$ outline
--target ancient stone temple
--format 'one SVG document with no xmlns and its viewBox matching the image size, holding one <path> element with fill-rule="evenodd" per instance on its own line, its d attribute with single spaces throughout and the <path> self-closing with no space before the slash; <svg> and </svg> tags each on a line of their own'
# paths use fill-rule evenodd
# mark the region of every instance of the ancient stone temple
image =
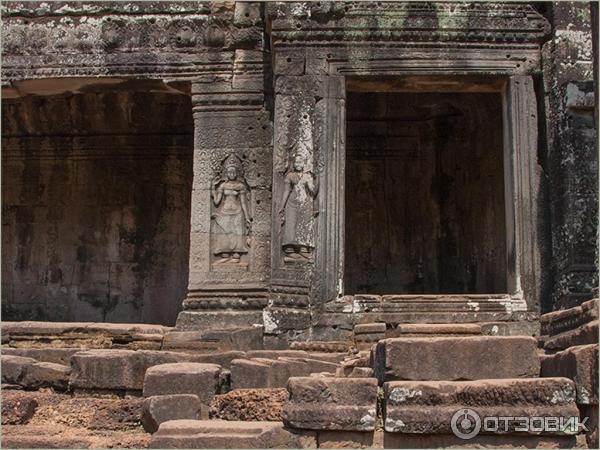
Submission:
<svg viewBox="0 0 600 450">
<path fill-rule="evenodd" d="M 597 6 L 589 2 L 246 2 L 229 0 L 166 2 L 2 2 L 2 257 L 3 383 L 29 388 L 49 385 L 69 392 L 90 390 L 145 397 L 144 428 L 155 432 L 152 446 L 272 446 L 443 446 L 452 443 L 447 412 L 468 396 L 471 406 L 486 406 L 484 396 L 501 391 L 514 400 L 510 408 L 491 411 L 515 416 L 525 409 L 544 415 L 587 414 L 597 418 L 597 299 L 598 293 Z M 244 435 L 261 436 L 258 441 L 235 440 L 224 423 L 182 424 L 166 420 L 209 418 L 245 420 L 231 412 L 246 401 L 259 406 L 278 398 L 286 404 L 274 417 L 285 426 L 243 424 Z M 509 441 L 512 445 L 575 445 L 567 436 L 535 439 L 529 436 Z M 424 392 L 446 412 L 434 415 L 408 392 Z M 234 396 L 238 389 L 272 389 L 249 398 Z M 334 406 L 313 396 L 316 388 L 328 389 Z M 495 434 L 481 445 L 507 445 Z M 381 443 L 368 434 L 385 428 Z M 426 433 L 430 440 L 415 442 L 414 433 Z M 177 405 L 189 413 L 165 415 Z M 107 445 L 100 441 L 78 442 L 85 446 Z M 562 399 L 550 404 L 541 392 Z M 177 393 L 167 380 L 180 380 Z M 438 388 L 453 393 L 438 399 Z"/>
</svg>

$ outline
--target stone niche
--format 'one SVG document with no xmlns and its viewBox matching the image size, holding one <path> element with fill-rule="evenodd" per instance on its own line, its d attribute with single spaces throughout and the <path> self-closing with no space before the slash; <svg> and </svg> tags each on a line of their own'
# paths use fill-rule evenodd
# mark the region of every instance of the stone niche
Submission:
<svg viewBox="0 0 600 450">
<path fill-rule="evenodd" d="M 174 323 L 187 287 L 192 169 L 192 112 L 190 96 L 161 82 L 114 79 L 64 79 L 15 82 L 12 88 L 3 90 L 2 111 L 2 313 L 5 320 L 28 320 Z"/>
</svg>

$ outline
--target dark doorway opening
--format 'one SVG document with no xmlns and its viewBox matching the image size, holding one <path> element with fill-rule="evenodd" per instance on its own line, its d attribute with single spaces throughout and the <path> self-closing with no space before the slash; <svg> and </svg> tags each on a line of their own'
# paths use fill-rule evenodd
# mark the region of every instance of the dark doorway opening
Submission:
<svg viewBox="0 0 600 450">
<path fill-rule="evenodd" d="M 491 294 L 507 292 L 507 263 L 504 191 L 502 98 L 500 92 L 347 92 L 347 111 L 344 288 L 345 294 L 453 294 L 468 293 Z"/>
</svg>

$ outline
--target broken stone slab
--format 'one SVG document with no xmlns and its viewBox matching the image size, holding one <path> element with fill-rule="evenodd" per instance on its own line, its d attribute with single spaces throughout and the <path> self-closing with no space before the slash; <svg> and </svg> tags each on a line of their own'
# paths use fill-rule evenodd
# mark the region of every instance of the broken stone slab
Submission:
<svg viewBox="0 0 600 450">
<path fill-rule="evenodd" d="M 215 448 L 231 449 L 250 448 L 317 448 L 315 433 L 307 432 L 299 432 L 285 429 L 280 422 L 250 422 L 211 420 L 206 421 L 182 420 L 175 420 L 162 423 L 156 433 L 152 435 L 149 448 L 186 448 L 190 449 Z"/>
<path fill-rule="evenodd" d="M 369 367 L 339 367 L 336 372 L 336 376 L 340 377 L 355 378 L 368 378 L 375 377 L 373 369 Z"/>
<path fill-rule="evenodd" d="M 544 355 L 541 360 L 541 373 L 542 377 L 563 377 L 571 379 L 575 382 L 577 393 L 577 403 L 581 405 L 598 405 L 598 395 L 599 375 L 598 360 L 599 362 L 598 344 L 587 345 L 571 347 L 552 355 Z"/>
<path fill-rule="evenodd" d="M 544 349 L 553 352 L 563 350 L 575 346 L 598 343 L 599 324 L 599 320 L 594 320 L 578 327 L 552 336 L 547 337 L 544 341 Z"/>
<path fill-rule="evenodd" d="M 2 334 L 6 333 L 12 336 L 21 334 L 24 335 L 56 335 L 74 333 L 104 333 L 112 335 L 135 334 L 161 334 L 172 328 L 160 325 L 133 323 L 134 324 L 120 323 L 73 322 L 22 321 L 15 322 L 2 322 Z"/>
<path fill-rule="evenodd" d="M 71 370 L 70 366 L 46 362 L 36 362 L 26 366 L 20 384 L 26 388 L 31 389 L 37 389 L 43 387 L 52 387 L 59 390 L 67 390 L 69 382 L 69 377 Z"/>
<path fill-rule="evenodd" d="M 84 389 L 129 390 L 142 390 L 146 370 L 150 367 L 161 364 L 194 361 L 194 356 L 186 353 L 163 351 L 141 350 L 137 351 L 131 350 L 95 349 L 75 353 L 71 358 L 71 370 L 70 385 L 75 388 Z"/>
<path fill-rule="evenodd" d="M 377 380 L 373 378 L 333 378 L 311 377 L 291 377 L 288 382 L 289 400 L 284 404 L 283 413 L 283 421 L 286 426 L 293 428 L 319 430 L 374 431 L 376 420 L 377 396 Z"/>
<path fill-rule="evenodd" d="M 540 316 L 541 332 L 542 335 L 553 336 L 569 331 L 573 330 L 585 324 L 600 319 L 600 299 L 592 299 L 572 308 L 547 313 Z"/>
<path fill-rule="evenodd" d="M 202 406 L 198 396 L 191 394 L 174 394 L 172 395 L 159 395 L 146 398 L 142 406 L 141 422 L 146 431 L 152 433 L 156 432 L 162 423 L 171 420 L 178 420 L 185 419 L 196 420 L 202 418 Z M 208 412 L 206 406 L 204 411 Z"/>
<path fill-rule="evenodd" d="M 144 380 L 143 393 L 145 397 L 160 395 L 183 394 L 192 394 L 197 395 L 202 404 L 209 405 L 214 395 L 220 393 L 222 389 L 223 380 L 222 375 L 222 369 L 219 365 L 198 363 L 183 362 L 158 365 L 149 368 L 146 372 Z"/>
<path fill-rule="evenodd" d="M 288 391 L 284 388 L 268 388 L 266 389 L 237 389 L 221 395 L 216 395 L 213 399 L 210 406 L 210 418 L 234 421 L 281 421 L 283 404 L 289 397 Z"/>
<path fill-rule="evenodd" d="M 532 337 L 509 337 L 474 336 L 472 337 L 426 337 L 396 338 L 386 339 L 378 343 L 372 352 L 373 367 L 379 382 L 398 380 L 469 380 L 503 378 L 527 378 L 539 376 L 540 366 L 536 340 Z"/>
<path fill-rule="evenodd" d="M 8 355 L 32 358 L 40 362 L 48 362 L 58 364 L 69 365 L 71 355 L 83 350 L 80 348 L 57 348 L 45 347 L 43 348 L 2 348 L 2 355 Z"/>
<path fill-rule="evenodd" d="M 25 373 L 27 367 L 37 362 L 35 359 L 26 357 L 7 355 L 0 355 L 1 375 L 2 383 L 13 384 L 20 384 L 21 380 Z"/>
<path fill-rule="evenodd" d="M 529 379 L 494 379 L 471 381 L 393 381 L 384 383 L 385 414 L 384 421 L 385 432 L 394 433 L 445 434 L 452 434 L 452 418 L 457 412 L 467 408 L 476 412 L 483 421 L 485 417 L 562 417 L 566 419 L 580 416 L 575 400 L 575 387 L 573 382 L 565 378 L 531 378 Z M 513 433 L 518 423 L 510 423 L 507 428 Z M 567 430 L 567 434 L 577 434 L 578 430 Z M 558 434 L 548 430 L 546 434 Z"/>
<path fill-rule="evenodd" d="M 306 351 L 300 350 L 255 350 L 251 351 L 247 351 L 246 355 L 249 359 L 253 358 L 276 359 L 280 357 L 304 358 L 308 358 L 310 354 Z"/>
</svg>

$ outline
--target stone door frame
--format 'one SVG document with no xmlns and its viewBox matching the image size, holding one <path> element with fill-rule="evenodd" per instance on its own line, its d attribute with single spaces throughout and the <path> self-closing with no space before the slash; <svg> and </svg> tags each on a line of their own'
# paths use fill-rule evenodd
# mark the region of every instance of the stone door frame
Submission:
<svg viewBox="0 0 600 450">
<path fill-rule="evenodd" d="M 307 295 L 312 311 L 334 312 L 343 309 L 330 307 L 343 299 L 344 222 L 345 218 L 344 192 L 346 85 L 354 76 L 373 81 L 385 77 L 398 80 L 437 77 L 440 85 L 448 87 L 448 82 L 464 76 L 479 79 L 482 85 L 493 85 L 503 96 L 503 114 L 507 279 L 508 292 L 504 295 L 490 295 L 487 301 L 502 305 L 510 321 L 513 313 L 526 312 L 539 313 L 540 297 L 540 214 L 539 201 L 540 169 L 537 163 L 537 105 L 532 74 L 540 70 L 539 39 L 545 28 L 544 20 L 528 6 L 521 6 L 526 13 L 524 22 L 517 24 L 511 15 L 498 19 L 497 11 L 487 10 L 485 4 L 480 16 L 497 21 L 497 29 L 492 29 L 477 43 L 467 42 L 470 24 L 450 42 L 439 41 L 424 43 L 407 40 L 406 36 L 399 36 L 397 41 L 384 40 L 376 33 L 386 33 L 385 29 L 374 32 L 358 28 L 366 13 L 339 21 L 336 30 L 294 11 L 279 12 L 272 24 L 271 36 L 274 70 L 275 106 L 272 237 L 272 292 L 281 292 L 290 289 L 299 296 Z M 311 126 L 313 146 L 313 160 L 319 174 L 318 216 L 316 220 L 314 264 L 291 268 L 282 263 L 277 222 L 277 200 L 282 188 L 282 171 L 277 167 L 280 161 L 287 159 L 297 128 Z M 511 37 L 504 30 L 508 23 L 524 35 L 522 41 L 506 42 Z M 391 5 L 389 15 L 402 14 L 412 5 Z M 362 311 L 354 299 L 350 307 L 353 312 Z M 340 25 L 347 26 L 349 30 L 339 30 Z M 535 35 L 530 29 L 534 28 L 540 32 Z"/>
</svg>

